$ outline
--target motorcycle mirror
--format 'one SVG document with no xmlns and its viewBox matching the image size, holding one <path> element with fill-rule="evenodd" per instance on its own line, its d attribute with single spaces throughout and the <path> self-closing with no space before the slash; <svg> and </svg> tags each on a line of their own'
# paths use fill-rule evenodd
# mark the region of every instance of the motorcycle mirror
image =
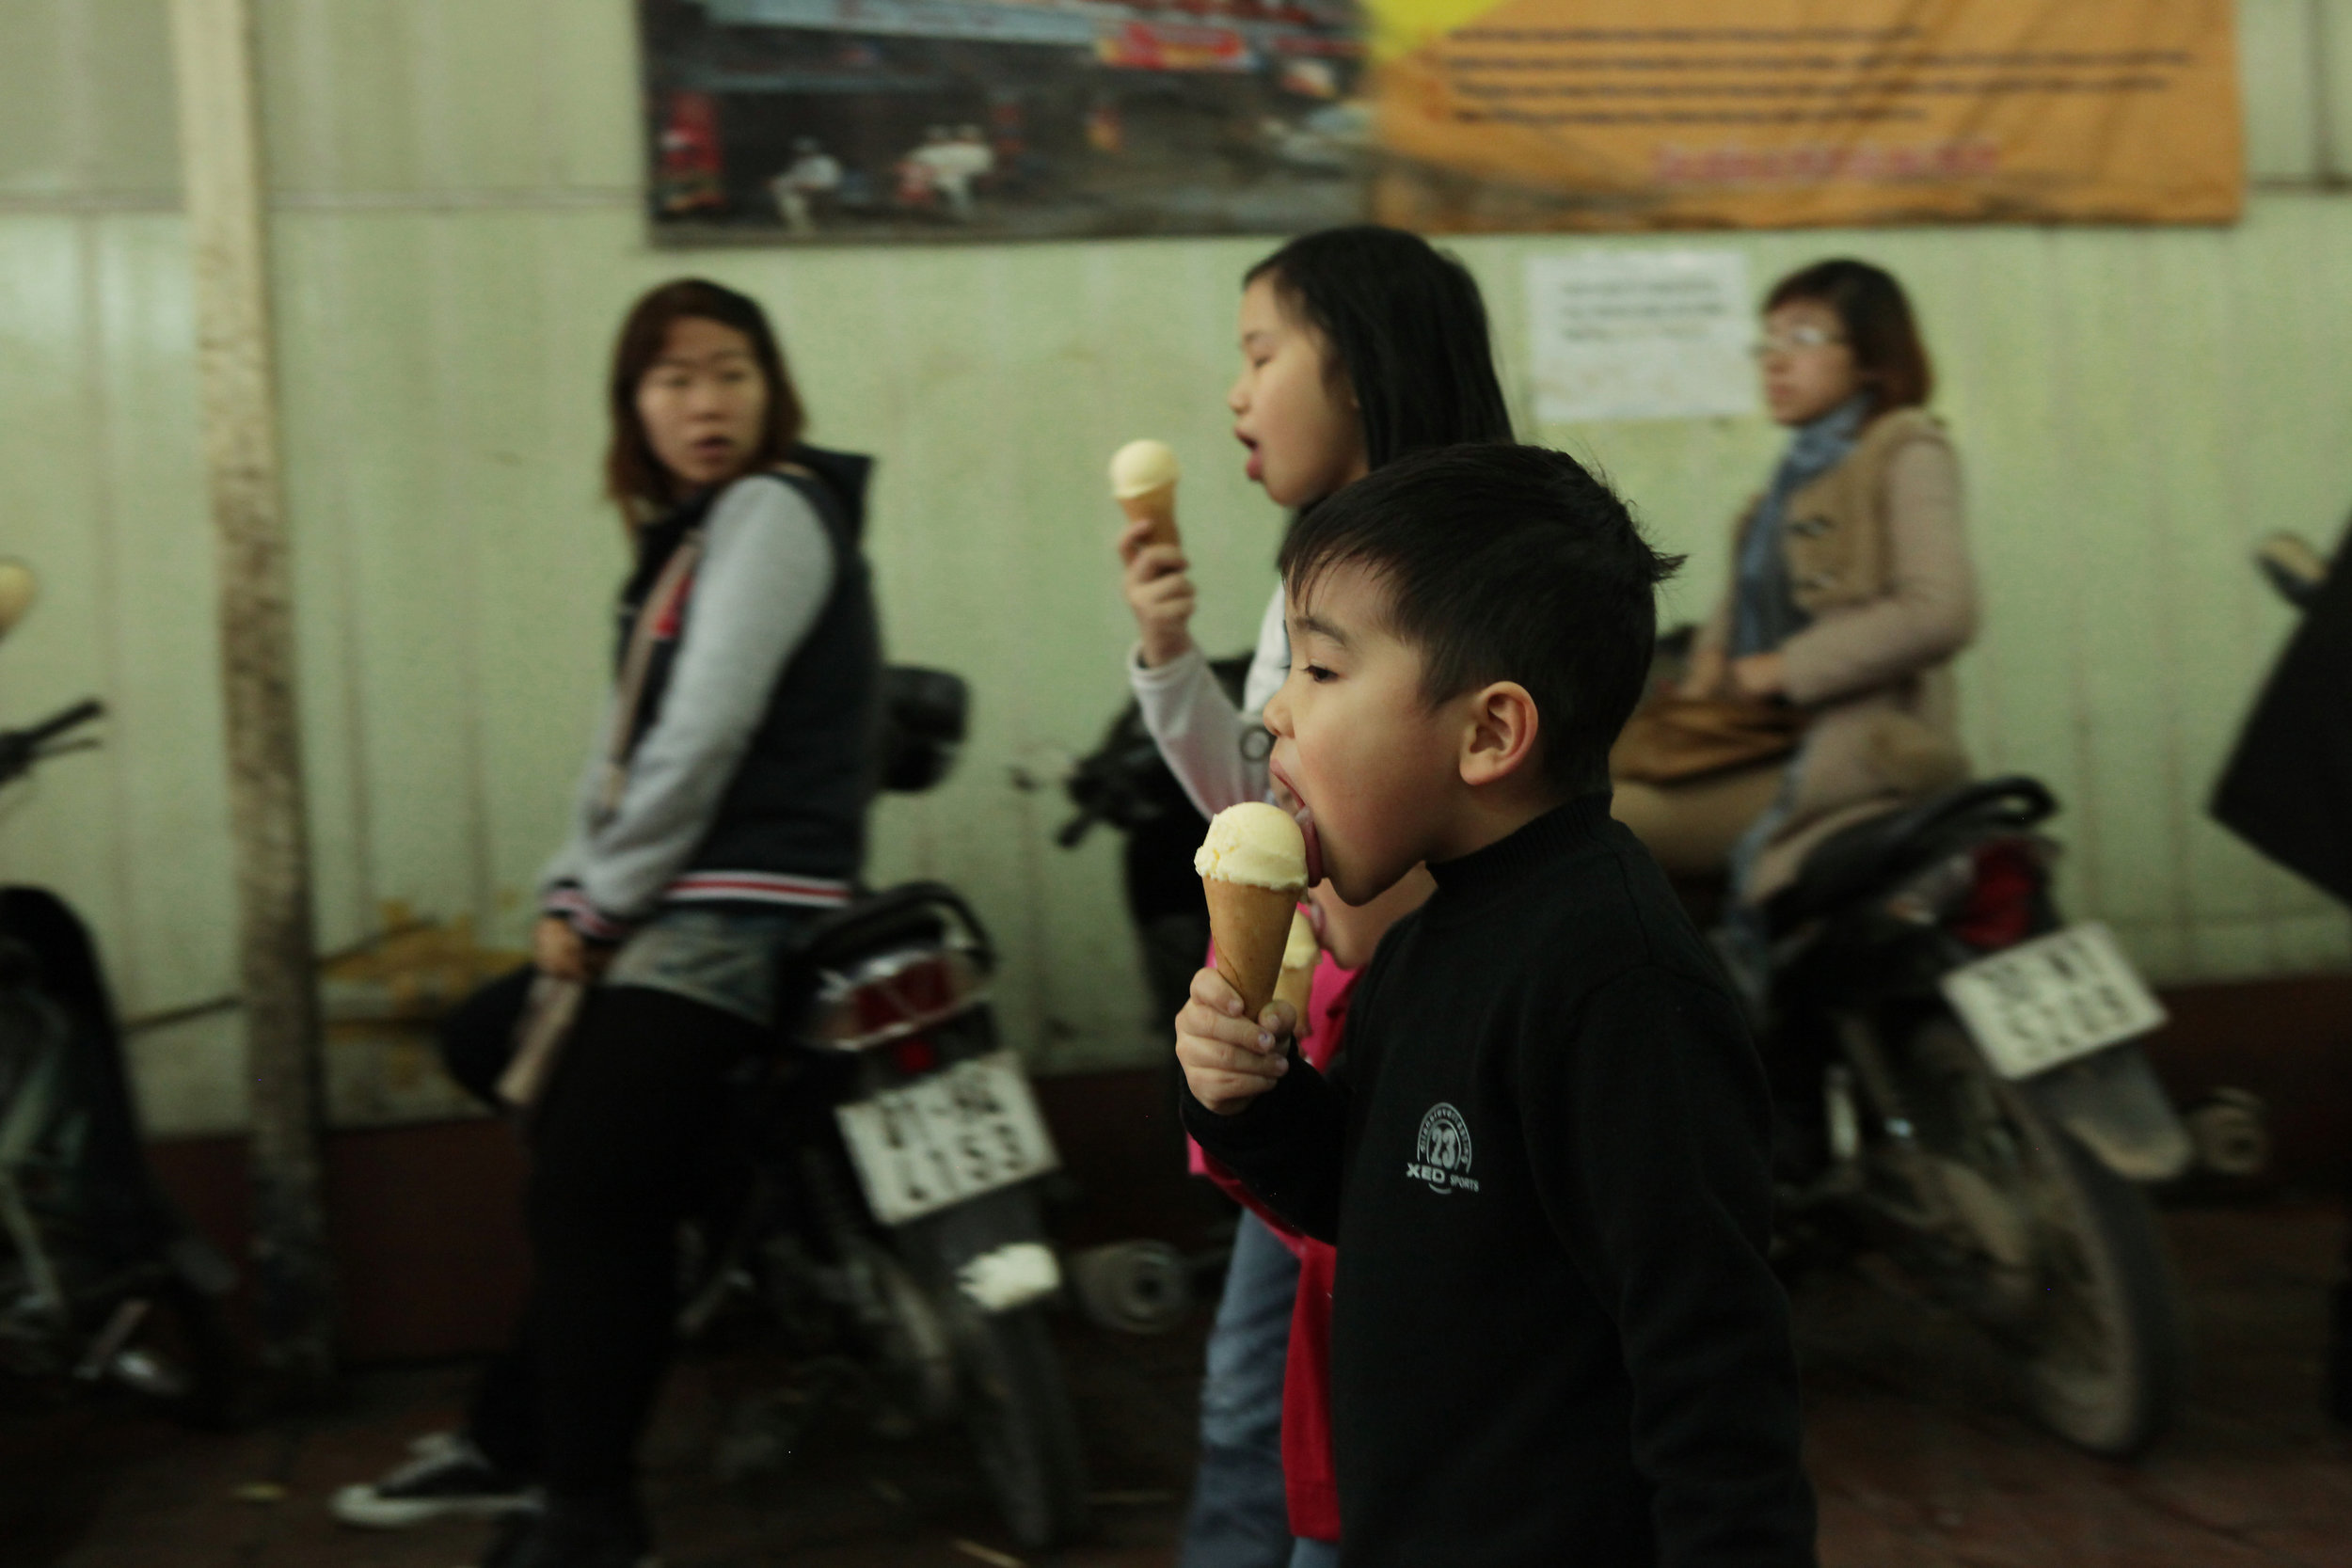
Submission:
<svg viewBox="0 0 2352 1568">
<path fill-rule="evenodd" d="M 38 596 L 39 587 L 37 576 L 27 563 L 13 558 L 0 558 L 0 637 L 5 637 L 32 608 Z"/>
</svg>

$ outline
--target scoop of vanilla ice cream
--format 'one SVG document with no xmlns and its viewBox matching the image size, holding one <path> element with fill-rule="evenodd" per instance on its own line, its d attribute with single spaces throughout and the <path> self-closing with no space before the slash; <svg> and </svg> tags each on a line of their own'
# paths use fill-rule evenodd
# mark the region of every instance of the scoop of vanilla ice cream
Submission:
<svg viewBox="0 0 2352 1568">
<path fill-rule="evenodd" d="M 1297 821 L 1270 803 L 1256 801 L 1231 806 L 1216 816 L 1195 859 L 1196 871 L 1204 878 L 1273 889 L 1303 891 L 1307 882 L 1304 836 Z"/>
<path fill-rule="evenodd" d="M 1303 910 L 1295 913 L 1289 932 L 1282 960 L 1282 968 L 1292 970 L 1306 969 L 1313 966 L 1320 952 L 1320 945 L 1311 924 Z"/>
<path fill-rule="evenodd" d="M 1155 439 L 1145 438 L 1133 441 L 1120 449 L 1111 461 L 1109 472 L 1114 498 L 1130 498 L 1176 483 L 1181 469 L 1176 454 L 1168 445 Z"/>
</svg>

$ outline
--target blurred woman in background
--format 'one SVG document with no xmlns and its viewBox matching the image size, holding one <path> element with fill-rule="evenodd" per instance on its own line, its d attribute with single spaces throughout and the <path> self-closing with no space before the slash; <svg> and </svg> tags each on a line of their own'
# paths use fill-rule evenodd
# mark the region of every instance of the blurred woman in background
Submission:
<svg viewBox="0 0 2352 1568">
<path fill-rule="evenodd" d="M 1768 295 L 1756 355 L 1769 413 L 1792 435 L 1766 489 L 1742 512 L 1733 531 L 1731 583 L 1697 632 L 1679 696 L 1692 700 L 1779 707 L 1801 736 L 1792 754 L 1675 781 L 1626 778 L 1634 728 L 1621 748 L 1613 810 L 1673 875 L 1708 878 L 1729 871 L 1736 898 L 1751 907 L 1789 881 L 1810 847 L 1843 827 L 1965 778 L 1950 661 L 1976 634 L 1976 586 L 1965 536 L 1958 460 L 1940 421 L 1925 410 L 1933 386 L 1929 356 L 1903 289 L 1888 272 L 1861 261 L 1832 259 L 1784 277 Z"/>
</svg>

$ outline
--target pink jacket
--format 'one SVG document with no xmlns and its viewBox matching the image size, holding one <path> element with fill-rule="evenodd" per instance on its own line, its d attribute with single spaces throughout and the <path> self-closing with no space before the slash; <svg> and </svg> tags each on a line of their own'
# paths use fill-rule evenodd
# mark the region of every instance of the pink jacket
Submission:
<svg viewBox="0 0 2352 1568">
<path fill-rule="evenodd" d="M 1191 1170 L 1206 1176 L 1252 1211 L 1301 1261 L 1286 1363 L 1282 1425 L 1283 1464 L 1291 1528 L 1295 1536 L 1328 1542 L 1341 1539 L 1332 1447 L 1329 1399 L 1329 1333 L 1336 1253 L 1334 1247 L 1298 1233 L 1260 1203 L 1232 1174 L 1212 1161 L 1194 1143 L 1189 1151 Z M 1342 968 L 1326 952 L 1316 967 L 1299 1038 L 1300 1054 L 1320 1070 L 1336 1056 L 1344 1032 L 1347 1004 L 1360 971 Z"/>
</svg>

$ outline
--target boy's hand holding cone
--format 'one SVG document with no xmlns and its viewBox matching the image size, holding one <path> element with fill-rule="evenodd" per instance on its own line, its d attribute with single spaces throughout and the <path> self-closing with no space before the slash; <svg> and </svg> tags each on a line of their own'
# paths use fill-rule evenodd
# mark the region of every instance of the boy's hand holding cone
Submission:
<svg viewBox="0 0 2352 1568">
<path fill-rule="evenodd" d="M 1268 1088 L 1288 1069 L 1287 1041 L 1295 1022 L 1295 1009 L 1267 1017 L 1283 970 L 1298 900 L 1307 887 L 1306 847 L 1299 824 L 1272 804 L 1250 801 L 1217 814 L 1196 858 L 1210 912 L 1216 968 L 1196 974 L 1191 1002 L 1178 1019 L 1178 1053 L 1195 1096 L 1211 1111 L 1228 1115 Z"/>
</svg>

